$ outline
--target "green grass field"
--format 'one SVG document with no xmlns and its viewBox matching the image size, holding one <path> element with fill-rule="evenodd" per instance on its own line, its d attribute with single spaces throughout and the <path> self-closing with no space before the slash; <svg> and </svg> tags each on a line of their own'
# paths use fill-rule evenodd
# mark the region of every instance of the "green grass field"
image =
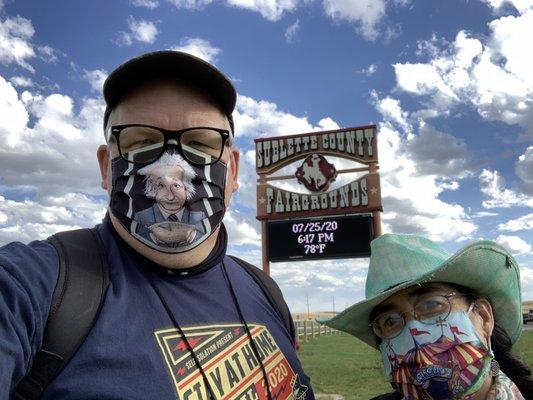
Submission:
<svg viewBox="0 0 533 400">
<path fill-rule="evenodd" d="M 342 333 L 342 335 L 326 336 L 319 337 L 302 344 L 300 355 L 303 366 L 307 374 L 310 375 L 315 393 L 330 393 L 343 395 L 346 400 L 367 400 L 373 396 L 392 391 L 383 376 L 380 357 L 378 352 L 351 336 Z M 533 367 L 533 331 L 525 331 L 513 351 L 520 356 L 527 364 Z"/>
</svg>

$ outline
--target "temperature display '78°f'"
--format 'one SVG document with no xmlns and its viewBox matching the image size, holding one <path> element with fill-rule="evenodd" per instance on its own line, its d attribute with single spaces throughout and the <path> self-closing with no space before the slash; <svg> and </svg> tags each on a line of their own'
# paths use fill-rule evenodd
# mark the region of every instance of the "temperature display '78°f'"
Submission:
<svg viewBox="0 0 533 400">
<path fill-rule="evenodd" d="M 273 221 L 268 223 L 268 256 L 270 261 L 284 261 L 298 259 L 323 259 L 368 257 L 370 253 L 369 243 L 373 238 L 372 219 L 371 215 L 350 215 L 346 216 L 325 217 L 310 219 Z"/>
</svg>

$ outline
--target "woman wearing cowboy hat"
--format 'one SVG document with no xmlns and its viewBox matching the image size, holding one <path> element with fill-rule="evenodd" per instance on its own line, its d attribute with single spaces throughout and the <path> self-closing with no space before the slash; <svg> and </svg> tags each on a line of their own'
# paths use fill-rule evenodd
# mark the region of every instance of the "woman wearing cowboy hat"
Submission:
<svg viewBox="0 0 533 400">
<path fill-rule="evenodd" d="M 366 284 L 366 299 L 350 307 L 325 323 L 334 328 L 352 334 L 381 352 L 385 373 L 395 392 L 375 398 L 384 399 L 430 400 L 435 399 L 510 400 L 533 399 L 533 382 L 529 368 L 509 351 L 520 336 L 522 329 L 521 301 L 519 271 L 516 261 L 505 249 L 490 241 L 478 241 L 464 248 L 451 257 L 434 243 L 422 237 L 407 235 L 386 234 L 374 240 L 371 246 L 372 253 Z"/>
</svg>

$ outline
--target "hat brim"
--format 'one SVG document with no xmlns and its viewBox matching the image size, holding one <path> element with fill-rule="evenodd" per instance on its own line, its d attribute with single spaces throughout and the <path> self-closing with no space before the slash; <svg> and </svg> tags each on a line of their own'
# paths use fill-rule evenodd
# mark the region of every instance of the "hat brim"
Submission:
<svg viewBox="0 0 533 400">
<path fill-rule="evenodd" d="M 376 349 L 380 343 L 370 326 L 370 314 L 377 305 L 396 293 L 411 286 L 435 282 L 455 284 L 470 288 L 489 300 L 492 306 L 495 321 L 506 330 L 514 344 L 522 332 L 523 323 L 521 309 L 520 275 L 518 266 L 512 256 L 503 248 L 490 241 L 479 241 L 460 250 L 434 270 L 417 279 L 404 282 L 378 295 L 355 304 L 331 319 L 318 321 L 335 329 L 343 331 L 355 336 Z"/>
</svg>

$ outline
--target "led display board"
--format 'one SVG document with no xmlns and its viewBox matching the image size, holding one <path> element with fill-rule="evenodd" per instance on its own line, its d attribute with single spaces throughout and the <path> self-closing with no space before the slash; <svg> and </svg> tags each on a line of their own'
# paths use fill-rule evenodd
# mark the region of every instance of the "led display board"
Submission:
<svg viewBox="0 0 533 400">
<path fill-rule="evenodd" d="M 273 262 L 298 260 L 370 257 L 370 242 L 374 237 L 372 216 L 365 214 L 354 215 L 301 219 L 267 221 L 268 235 L 268 259 Z"/>
</svg>

